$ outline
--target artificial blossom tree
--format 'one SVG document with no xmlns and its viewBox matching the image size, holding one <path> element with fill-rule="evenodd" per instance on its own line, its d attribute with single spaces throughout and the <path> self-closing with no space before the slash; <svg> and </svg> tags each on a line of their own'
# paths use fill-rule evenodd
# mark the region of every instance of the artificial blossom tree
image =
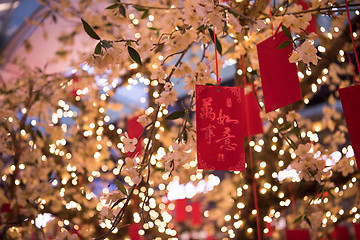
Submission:
<svg viewBox="0 0 360 240">
<path fill-rule="evenodd" d="M 290 236 L 290 230 L 300 229 L 312 239 L 340 239 L 339 232 L 349 230 L 353 238 L 359 226 L 359 174 L 352 145 L 348 136 L 348 129 L 340 105 L 338 89 L 359 83 L 357 51 L 359 30 L 359 3 L 355 1 L 249 1 L 171 0 L 123 1 L 117 0 L 104 5 L 98 1 L 42 1 L 43 8 L 48 9 L 41 21 L 32 20 L 28 23 L 40 25 L 45 21 L 67 20 L 70 29 L 58 39 L 62 47 L 54 58 L 80 54 L 80 61 L 71 64 L 67 73 L 48 73 L 46 68 L 29 68 L 22 59 L 10 59 L 18 67 L 20 77 L 0 80 L 0 109 L 1 203 L 0 234 L 2 239 L 127 239 L 283 239 Z M 241 111 L 240 120 L 221 119 L 236 124 L 241 121 L 243 133 L 234 145 L 226 146 L 217 141 L 204 151 L 231 150 L 233 146 L 244 151 L 243 159 L 245 171 L 226 171 L 215 169 L 198 169 L 199 144 L 211 137 L 211 131 L 201 137 L 196 125 L 200 122 L 202 108 L 198 108 L 196 85 L 205 85 L 208 89 L 220 84 L 241 92 L 242 105 L 236 105 L 230 112 Z M 295 83 L 301 91 L 300 98 L 269 110 L 269 102 L 278 97 L 283 101 L 291 91 L 289 69 L 279 68 L 273 79 L 285 79 L 279 87 L 270 82 L 270 90 L 266 87 L 264 66 L 278 66 L 278 55 L 270 55 L 270 60 L 258 63 L 262 55 L 258 43 L 276 38 L 279 33 L 284 38 L 271 48 L 275 52 L 288 50 L 284 63 L 295 69 Z M 133 88 L 140 85 L 148 95 L 138 99 L 147 107 L 134 109 L 132 113 L 118 117 L 122 105 L 118 100 L 120 94 L 133 95 Z M 70 50 L 78 35 L 84 35 L 93 48 Z M 260 130 L 251 134 L 249 128 L 260 115 Z M 225 70 L 235 72 L 231 79 L 221 79 Z M 46 226 L 38 223 L 48 214 L 52 215 Z M 247 94 L 253 95 L 253 106 L 248 101 Z M 222 99 L 214 94 L 212 104 Z M 211 106 L 204 99 L 202 106 Z M 181 184 L 186 186 L 181 195 Z M 170 194 L 179 191 L 175 198 Z M 236 128 L 228 127 L 228 133 Z"/>
</svg>

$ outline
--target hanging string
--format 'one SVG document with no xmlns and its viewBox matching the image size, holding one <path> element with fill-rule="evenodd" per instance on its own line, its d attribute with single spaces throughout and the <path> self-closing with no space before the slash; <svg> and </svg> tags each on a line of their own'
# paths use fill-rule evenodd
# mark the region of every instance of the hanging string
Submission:
<svg viewBox="0 0 360 240">
<path fill-rule="evenodd" d="M 274 34 L 274 30 L 272 18 L 274 17 L 272 17 L 271 6 L 271 0 L 269 0 L 269 6 L 270 18 L 272 33 L 273 36 Z"/>
<path fill-rule="evenodd" d="M 357 51 L 353 35 L 352 27 L 351 22 L 348 6 L 347 0 L 345 0 L 345 4 L 347 13 L 348 21 L 350 32 L 350 36 L 352 41 L 354 53 L 358 71 L 360 71 L 360 67 L 358 58 Z M 360 83 L 360 81 L 356 80 L 355 75 L 354 76 L 354 80 L 356 83 Z"/>
<path fill-rule="evenodd" d="M 214 38 L 215 55 L 216 67 L 216 85 L 219 86 L 220 86 L 221 78 L 219 78 L 218 67 L 217 52 L 217 46 L 216 44 L 217 40 L 216 42 L 217 39 L 215 31 L 216 33 L 216 29 L 214 25 L 214 29 L 213 31 L 214 35 L 213 39 Z"/>
<path fill-rule="evenodd" d="M 282 24 L 284 23 L 282 22 L 281 22 L 278 27 L 277 30 L 276 30 L 274 35 L 276 35 L 280 29 Z"/>
<path fill-rule="evenodd" d="M 254 176 L 253 158 L 252 153 L 252 149 L 250 145 L 250 140 L 249 113 L 248 109 L 247 98 L 245 97 L 246 91 L 245 93 L 246 81 L 246 75 L 245 62 L 244 55 L 242 55 L 241 60 L 243 73 L 244 79 L 244 92 L 245 110 L 247 122 L 248 143 L 249 149 L 250 164 L 251 168 L 252 184 L 253 195 L 255 208 L 256 210 L 256 216 L 257 232 L 258 240 L 261 240 L 261 231 L 260 220 L 258 202 L 258 197 L 257 193 L 256 180 Z"/>
</svg>

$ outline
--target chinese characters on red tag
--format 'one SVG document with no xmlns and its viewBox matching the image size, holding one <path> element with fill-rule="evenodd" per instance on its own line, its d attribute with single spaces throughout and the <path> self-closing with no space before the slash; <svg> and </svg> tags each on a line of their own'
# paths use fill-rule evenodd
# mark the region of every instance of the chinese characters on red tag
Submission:
<svg viewBox="0 0 360 240">
<path fill-rule="evenodd" d="M 217 170 L 240 171 L 245 171 L 245 157 L 242 130 L 241 89 L 237 87 L 222 87 L 214 86 L 196 85 L 196 99 L 197 109 L 196 113 L 197 143 L 197 151 L 198 169 Z"/>
</svg>

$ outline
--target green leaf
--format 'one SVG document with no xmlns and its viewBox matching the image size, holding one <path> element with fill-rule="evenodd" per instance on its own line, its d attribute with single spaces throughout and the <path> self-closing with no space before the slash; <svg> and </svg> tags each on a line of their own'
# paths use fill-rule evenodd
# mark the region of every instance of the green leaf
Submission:
<svg viewBox="0 0 360 240">
<path fill-rule="evenodd" d="M 308 217 L 306 216 L 304 216 L 304 218 L 309 225 L 311 229 L 311 223 Z"/>
<path fill-rule="evenodd" d="M 143 13 L 141 17 L 141 19 L 145 19 L 149 14 L 149 10 L 147 8 Z"/>
<path fill-rule="evenodd" d="M 297 138 L 301 138 L 300 137 L 298 130 L 299 129 L 294 128 L 289 131 L 288 132 L 289 135 L 294 134 L 295 134 Z"/>
<path fill-rule="evenodd" d="M 206 29 L 208 27 L 204 25 L 202 25 L 197 28 L 198 31 L 202 31 Z"/>
<path fill-rule="evenodd" d="M 116 185 L 119 190 L 125 195 L 127 196 L 127 191 L 123 184 L 117 179 L 116 180 Z"/>
<path fill-rule="evenodd" d="M 105 48 L 111 48 L 112 47 L 111 43 L 106 40 L 102 40 L 102 43 Z"/>
<path fill-rule="evenodd" d="M 137 5 L 132 6 L 137 10 L 140 11 L 145 11 L 148 9 L 144 8 L 143 8 Z"/>
<path fill-rule="evenodd" d="M 119 6 L 119 13 L 124 17 L 126 17 L 126 11 L 125 7 L 121 4 Z"/>
<path fill-rule="evenodd" d="M 112 205 L 112 206 L 110 210 L 111 210 L 122 201 L 126 199 L 127 198 L 122 198 L 118 200 Z"/>
<path fill-rule="evenodd" d="M 204 85 L 211 86 L 216 86 L 216 84 L 207 83 Z"/>
<path fill-rule="evenodd" d="M 293 41 L 285 41 L 281 43 L 277 48 L 278 49 L 280 49 L 288 47 L 292 42 Z"/>
<path fill-rule="evenodd" d="M 282 31 L 283 31 L 286 37 L 290 40 L 292 40 L 292 36 L 290 30 L 282 24 L 281 25 Z"/>
<path fill-rule="evenodd" d="M 106 9 L 113 9 L 117 8 L 119 4 L 117 3 L 115 3 L 105 8 Z"/>
<path fill-rule="evenodd" d="M 100 40 L 100 38 L 90 25 L 85 21 L 81 18 L 82 23 L 85 31 L 91 38 L 98 40 Z"/>
<path fill-rule="evenodd" d="M 132 59 L 137 63 L 142 66 L 142 62 L 139 54 L 135 49 L 129 46 L 128 47 L 128 52 L 131 58 Z"/>
<path fill-rule="evenodd" d="M 101 54 L 101 42 L 99 42 L 96 46 L 94 52 L 96 54 Z"/>
<path fill-rule="evenodd" d="M 295 223 L 296 223 L 302 220 L 303 216 L 304 215 L 302 215 L 298 217 L 292 222 Z"/>
<path fill-rule="evenodd" d="M 222 46 L 220 42 L 217 37 L 216 35 L 215 38 L 216 38 L 214 41 L 214 34 L 213 30 L 209 28 L 208 31 L 209 29 L 209 33 L 212 40 L 214 43 L 216 40 L 216 45 L 217 51 L 218 51 L 221 56 L 222 54 Z"/>
<path fill-rule="evenodd" d="M 165 119 L 170 120 L 174 120 L 180 118 L 182 118 L 184 116 L 185 112 L 186 111 L 175 111 L 173 112 L 166 117 L 165 118 Z"/>
<path fill-rule="evenodd" d="M 331 197 L 335 198 L 335 195 L 334 197 L 333 192 L 332 194 L 330 189 L 328 189 L 326 190 Z"/>
<path fill-rule="evenodd" d="M 290 129 L 292 127 L 292 123 L 289 123 L 283 127 L 278 130 L 280 131 L 284 131 Z"/>
<path fill-rule="evenodd" d="M 149 30 L 158 31 L 160 29 L 158 28 L 152 27 L 148 27 Z"/>
<path fill-rule="evenodd" d="M 186 129 L 183 134 L 183 139 L 186 143 L 188 140 L 188 135 Z"/>
</svg>

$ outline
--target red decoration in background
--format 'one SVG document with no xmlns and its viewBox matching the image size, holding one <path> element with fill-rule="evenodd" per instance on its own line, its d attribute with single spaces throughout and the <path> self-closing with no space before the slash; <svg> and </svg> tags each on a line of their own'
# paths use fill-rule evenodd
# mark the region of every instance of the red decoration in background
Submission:
<svg viewBox="0 0 360 240">
<path fill-rule="evenodd" d="M 267 222 L 266 223 L 266 228 L 269 230 L 266 234 L 265 232 L 265 237 L 271 237 L 273 234 L 273 227 L 271 223 Z"/>
<path fill-rule="evenodd" d="M 187 204 L 187 200 L 186 198 L 184 199 L 177 199 L 175 203 L 175 218 L 177 222 L 183 222 L 187 220 L 187 215 L 186 208 Z"/>
<path fill-rule="evenodd" d="M 260 108 L 257 101 L 255 94 L 257 93 L 252 91 L 250 92 L 245 95 L 245 91 L 244 88 L 240 88 L 242 89 L 241 94 L 241 98 L 243 99 L 241 108 L 242 112 L 242 135 L 247 137 L 262 133 L 263 133 L 263 129 L 262 120 L 260 116 Z M 248 86 L 252 88 L 252 84 L 249 84 L 245 86 Z M 247 106 L 247 114 L 246 111 L 246 104 Z M 245 115 L 248 114 L 248 117 Z"/>
<path fill-rule="evenodd" d="M 192 225 L 195 226 L 200 226 L 202 223 L 202 218 L 201 203 L 199 202 L 192 202 L 192 209 L 191 213 L 192 219 Z"/>
<path fill-rule="evenodd" d="M 360 126 L 359 122 L 360 116 L 360 112 L 358 111 L 358 107 L 360 104 L 360 85 L 351 86 L 346 88 L 338 89 L 345 119 L 346 121 L 351 142 L 355 155 L 356 159 L 358 170 L 360 166 Z"/>
<path fill-rule="evenodd" d="M 286 230 L 286 239 L 289 240 L 310 240 L 310 234 L 308 230 L 304 229 L 298 229 L 294 230 Z"/>
<path fill-rule="evenodd" d="M 304 30 L 308 33 L 317 33 L 317 27 L 316 16 L 312 15 L 312 17 L 307 28 Z M 297 0 L 296 3 L 296 4 L 301 5 L 303 10 L 305 11 L 309 9 L 310 6 L 311 8 L 311 3 L 303 0 Z"/>
<path fill-rule="evenodd" d="M 139 233 L 140 228 L 140 224 L 138 223 L 134 223 L 130 224 L 128 228 L 130 240 L 139 240 L 141 239 Z"/>
<path fill-rule="evenodd" d="M 129 138 L 136 138 L 138 139 L 141 135 L 143 131 L 143 127 L 142 126 L 137 120 L 139 116 L 137 116 L 127 120 L 127 131 Z M 140 141 L 137 145 L 135 151 L 134 156 L 137 154 L 141 154 L 142 150 L 142 147 L 141 138 Z M 129 156 L 132 153 L 128 153 Z"/>
<path fill-rule="evenodd" d="M 360 223 L 355 223 L 353 224 L 355 232 L 356 240 L 360 240 Z"/>
<path fill-rule="evenodd" d="M 277 47 L 283 42 L 289 40 L 282 31 L 267 39 L 257 45 L 257 49 L 259 62 L 260 72 L 264 99 L 265 111 L 269 112 L 290 104 L 299 100 L 302 98 L 299 81 L 297 73 L 297 68 L 295 63 L 289 63 L 289 57 L 293 49 L 291 43 L 287 48 L 277 49 Z"/>
<path fill-rule="evenodd" d="M 237 87 L 226 87 L 214 86 L 196 85 L 196 99 L 197 109 L 196 113 L 197 145 L 197 149 L 198 169 L 217 170 L 240 171 L 245 171 L 245 159 L 242 130 L 241 101 L 241 89 Z"/>
<path fill-rule="evenodd" d="M 77 93 L 77 89 L 78 90 L 80 89 L 74 86 L 78 84 L 76 83 L 80 81 L 79 80 L 76 75 L 73 75 L 73 80 L 72 78 L 73 86 L 72 94 L 74 97 L 78 95 Z"/>
<path fill-rule="evenodd" d="M 335 230 L 334 231 L 331 235 L 332 239 L 341 240 L 351 240 L 348 229 L 346 226 L 335 226 Z"/>
</svg>

